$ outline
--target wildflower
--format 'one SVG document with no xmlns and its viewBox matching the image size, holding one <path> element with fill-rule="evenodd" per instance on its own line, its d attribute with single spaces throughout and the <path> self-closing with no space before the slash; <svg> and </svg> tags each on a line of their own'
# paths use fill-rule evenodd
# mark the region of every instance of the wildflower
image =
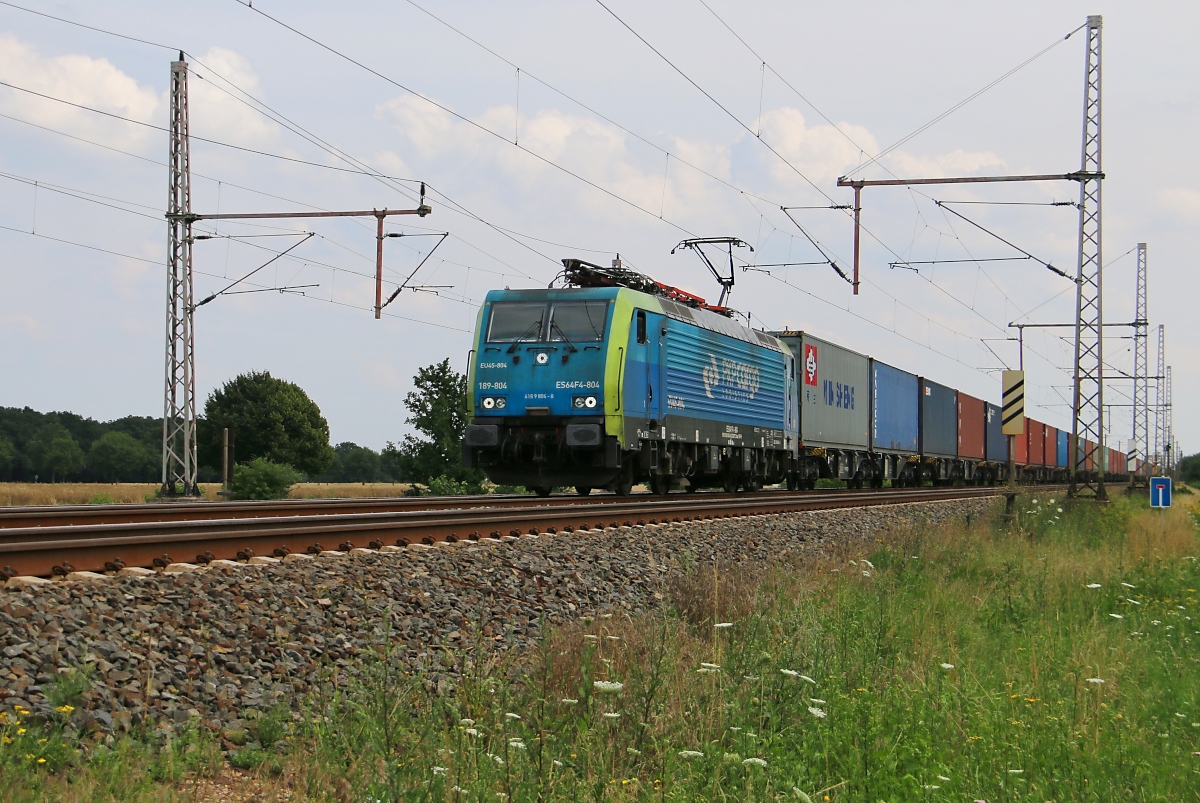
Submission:
<svg viewBox="0 0 1200 803">
<path fill-rule="evenodd" d="M 799 673 L 796 671 L 788 669 L 781 669 L 780 672 L 785 675 L 791 677 L 798 677 Z"/>
<path fill-rule="evenodd" d="M 621 714 L 617 712 L 606 712 L 602 715 L 606 718 L 613 719 L 619 719 L 621 716 Z"/>
<path fill-rule="evenodd" d="M 701 662 L 701 667 L 714 670 L 718 670 L 722 667 L 716 664 L 710 663 Z"/>
<path fill-rule="evenodd" d="M 745 766 L 757 766 L 765 768 L 768 764 L 766 760 L 756 757 L 743 759 L 742 764 Z"/>
<path fill-rule="evenodd" d="M 742 727 L 731 727 L 728 729 L 734 732 L 737 733 L 742 731 Z"/>
<path fill-rule="evenodd" d="M 744 675 L 743 678 L 749 681 L 758 681 L 761 679 L 759 676 L 749 675 Z"/>
<path fill-rule="evenodd" d="M 714 624 L 714 629 L 722 629 L 729 628 L 733 626 L 733 622 L 723 622 Z"/>
<path fill-rule="evenodd" d="M 1140 606 L 1142 603 L 1136 600 L 1128 598 L 1126 598 L 1126 601 L 1132 604 Z"/>
<path fill-rule="evenodd" d="M 687 759 L 696 758 L 702 758 L 705 756 L 702 752 L 691 750 L 683 750 L 678 753 L 679 757 Z"/>
<path fill-rule="evenodd" d="M 810 698 L 810 702 L 822 705 L 826 704 L 826 700 L 815 698 Z"/>
<path fill-rule="evenodd" d="M 447 771 L 447 768 L 438 766 L 434 766 L 432 769 L 434 775 L 445 775 Z"/>
<path fill-rule="evenodd" d="M 940 665 L 944 670 L 949 671 L 955 669 L 955 665 L 948 663 L 941 663 Z"/>
<path fill-rule="evenodd" d="M 465 726 L 469 727 L 476 725 L 475 720 L 467 718 L 462 718 L 459 723 L 460 726 Z"/>
<path fill-rule="evenodd" d="M 75 710 L 74 707 L 68 704 L 64 704 L 55 708 L 56 711 L 63 714 L 70 714 Z"/>
<path fill-rule="evenodd" d="M 600 614 L 600 618 L 607 619 L 611 619 L 614 615 L 611 613 Z"/>
<path fill-rule="evenodd" d="M 556 759 L 552 761 L 553 765 L 560 768 L 564 766 L 563 762 L 559 760 Z"/>
<path fill-rule="evenodd" d="M 697 673 L 706 674 L 714 674 L 719 673 L 719 669 L 711 669 L 702 667 L 696 670 Z"/>
<path fill-rule="evenodd" d="M 522 718 L 517 713 L 507 712 L 505 715 L 506 718 L 510 720 L 521 720 Z"/>
<path fill-rule="evenodd" d="M 1114 613 L 1110 613 L 1109 616 L 1115 619 L 1122 619 L 1125 617 L 1122 615 Z"/>
<path fill-rule="evenodd" d="M 587 640 L 593 640 L 593 641 L 598 639 L 598 636 L 591 634 L 586 634 L 582 637 Z"/>
<path fill-rule="evenodd" d="M 606 639 L 614 641 L 619 641 L 621 637 L 613 635 L 607 635 Z"/>
<path fill-rule="evenodd" d="M 1086 588 L 1091 589 L 1097 589 L 1102 587 L 1102 584 L 1096 583 L 1091 583 L 1086 585 Z"/>
<path fill-rule="evenodd" d="M 1032 501 L 1033 504 L 1039 504 L 1039 500 L 1035 498 Z"/>
<path fill-rule="evenodd" d="M 813 685 L 817 685 L 816 681 L 810 677 L 806 675 L 799 675 L 799 678 Z"/>
<path fill-rule="evenodd" d="M 1152 620 L 1152 625 L 1157 626 L 1161 624 L 1161 620 Z"/>
<path fill-rule="evenodd" d="M 1057 512 L 1061 514 L 1062 512 L 1063 514 L 1063 508 L 1059 507 L 1058 509 L 1057 507 Z"/>
<path fill-rule="evenodd" d="M 865 564 L 871 568 L 871 569 L 875 569 L 875 568 L 874 564 L 870 561 L 866 559 L 861 559 L 861 562 Z"/>
<path fill-rule="evenodd" d="M 1023 774 L 1024 770 L 1022 769 L 1009 769 L 1006 771 L 1010 774 Z"/>
<path fill-rule="evenodd" d="M 1121 585 L 1127 588 L 1131 589 L 1135 589 L 1137 587 L 1134 585 L 1130 584 L 1126 582 L 1121 582 Z"/>
<path fill-rule="evenodd" d="M 870 572 L 863 569 L 862 574 L 862 575 L 869 578 L 872 576 Z"/>
<path fill-rule="evenodd" d="M 456 794 L 466 794 L 467 790 L 456 785 L 451 787 L 451 791 Z"/>
<path fill-rule="evenodd" d="M 16 731 L 18 735 L 22 735 L 26 733 L 26 728 L 20 728 Z"/>
<path fill-rule="evenodd" d="M 501 800 L 507 800 L 510 796 L 506 793 L 502 792 L 496 792 L 496 797 Z"/>
<path fill-rule="evenodd" d="M 935 776 L 940 780 L 944 782 L 948 782 L 952 779 L 951 778 L 946 776 L 941 775 Z"/>
<path fill-rule="evenodd" d="M 524 750 L 527 748 L 524 742 L 518 739 L 510 739 L 508 743 L 509 747 L 513 749 Z"/>
<path fill-rule="evenodd" d="M 562 698 L 560 701 L 561 703 L 569 705 L 574 705 L 578 704 L 578 699 L 566 698 Z"/>
<path fill-rule="evenodd" d="M 1091 678 L 1087 678 L 1086 682 L 1093 684 L 1103 684 L 1106 682 L 1103 678 L 1093 677 Z"/>
<path fill-rule="evenodd" d="M 927 790 L 936 790 L 942 788 L 938 785 L 931 785 L 927 784 L 923 786 Z"/>
<path fill-rule="evenodd" d="M 37 759 L 37 764 L 42 764 L 46 763 L 46 759 L 43 757 Z"/>
<path fill-rule="evenodd" d="M 626 752 L 632 755 L 638 756 L 642 755 L 641 751 L 632 747 L 628 747 Z"/>
<path fill-rule="evenodd" d="M 827 713 L 823 710 L 819 708 L 811 706 L 808 706 L 808 711 L 814 716 L 819 719 L 823 719 L 827 717 Z"/>
<path fill-rule="evenodd" d="M 504 766 L 505 762 L 502 757 L 494 754 L 488 753 L 488 757 L 492 759 L 497 765 Z"/>
<path fill-rule="evenodd" d="M 475 728 L 467 728 L 464 733 L 474 737 L 478 737 L 481 733 Z"/>
<path fill-rule="evenodd" d="M 741 758 L 739 754 L 735 753 L 724 753 L 722 758 L 724 762 L 733 763 L 740 762 Z"/>
<path fill-rule="evenodd" d="M 608 681 L 598 680 L 593 682 L 593 685 L 596 691 L 603 693 L 615 693 L 619 692 L 624 688 L 624 684 L 614 681 Z"/>
</svg>

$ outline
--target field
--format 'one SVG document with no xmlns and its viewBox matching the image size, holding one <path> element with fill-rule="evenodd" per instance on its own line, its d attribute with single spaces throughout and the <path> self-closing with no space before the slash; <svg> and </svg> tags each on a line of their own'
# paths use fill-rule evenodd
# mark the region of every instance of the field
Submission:
<svg viewBox="0 0 1200 803">
<path fill-rule="evenodd" d="M 0 483 L 0 506 L 40 505 L 117 504 L 153 502 L 159 486 L 153 483 Z M 404 483 L 299 483 L 291 488 L 290 498 L 374 498 L 400 496 L 410 487 Z M 201 483 L 201 490 L 208 501 L 219 501 L 220 483 Z"/>
<path fill-rule="evenodd" d="M 884 533 L 872 549 L 742 573 L 700 563 L 662 588 L 667 610 L 642 617 L 603 616 L 554 632 L 537 653 L 496 663 L 469 653 L 454 656 L 464 673 L 452 692 L 435 678 L 391 661 L 382 627 L 377 654 L 361 661 L 355 682 L 301 701 L 297 712 L 269 711 L 259 720 L 228 766 L 214 737 L 198 729 L 165 744 L 128 738 L 107 749 L 62 731 L 53 722 L 0 725 L 0 795 L 7 799 L 157 799 L 209 777 L 234 799 L 397 800 L 591 800 L 1010 801 L 1200 800 L 1200 634 L 1192 619 L 1200 585 L 1200 545 L 1191 495 L 1164 516 L 1137 500 L 1074 504 L 1023 496 L 1020 523 L 1013 530 L 989 520 L 954 529 Z"/>
</svg>

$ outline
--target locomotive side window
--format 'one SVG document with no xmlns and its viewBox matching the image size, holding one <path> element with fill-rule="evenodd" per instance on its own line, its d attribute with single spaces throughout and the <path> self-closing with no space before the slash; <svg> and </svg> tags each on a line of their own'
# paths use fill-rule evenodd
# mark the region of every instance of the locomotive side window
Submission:
<svg viewBox="0 0 1200 803">
<path fill-rule="evenodd" d="M 642 310 L 638 310 L 636 314 L 636 338 L 638 344 L 645 344 L 648 342 L 647 331 L 647 323 L 646 312 Z"/>
<path fill-rule="evenodd" d="M 543 303 L 499 302 L 493 303 L 487 338 L 488 342 L 504 342 L 541 340 L 546 309 Z"/>
<path fill-rule="evenodd" d="M 557 302 L 551 309 L 551 321 L 548 334 L 551 341 L 565 341 L 573 343 L 584 342 L 600 342 L 604 337 L 608 307 L 608 301 Z"/>
</svg>

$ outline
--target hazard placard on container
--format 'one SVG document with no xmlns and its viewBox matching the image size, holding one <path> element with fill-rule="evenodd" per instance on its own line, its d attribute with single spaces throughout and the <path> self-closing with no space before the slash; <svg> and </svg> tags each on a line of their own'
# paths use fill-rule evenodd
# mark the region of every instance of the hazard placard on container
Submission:
<svg viewBox="0 0 1200 803">
<path fill-rule="evenodd" d="M 1006 371 L 1002 375 L 1002 384 L 1003 388 L 1001 417 L 1002 421 L 1002 434 L 1007 435 L 1023 435 L 1025 430 L 1025 411 L 1024 371 Z"/>
</svg>

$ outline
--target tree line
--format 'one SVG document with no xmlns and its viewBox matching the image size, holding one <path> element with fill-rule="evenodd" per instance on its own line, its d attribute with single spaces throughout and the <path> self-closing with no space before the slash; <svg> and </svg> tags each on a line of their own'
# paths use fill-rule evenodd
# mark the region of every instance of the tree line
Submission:
<svg viewBox="0 0 1200 803">
<path fill-rule="evenodd" d="M 241 375 L 209 394 L 197 431 L 200 481 L 220 481 L 224 428 L 231 430 L 235 461 L 243 465 L 259 459 L 290 467 L 304 479 L 321 482 L 413 482 L 426 484 L 439 479 L 478 486 L 482 476 L 461 466 L 460 441 L 467 420 L 464 406 L 465 376 L 453 371 L 448 360 L 420 369 L 404 402 L 409 414 L 405 421 L 416 430 L 379 451 L 348 441 L 331 446 L 328 424 L 319 408 L 299 386 L 260 371 Z M 41 412 L 28 408 L 0 408 L 0 481 L 33 482 L 81 481 L 100 482 L 153 482 L 161 480 L 162 418 L 129 416 L 104 423 L 69 412 Z"/>
</svg>

